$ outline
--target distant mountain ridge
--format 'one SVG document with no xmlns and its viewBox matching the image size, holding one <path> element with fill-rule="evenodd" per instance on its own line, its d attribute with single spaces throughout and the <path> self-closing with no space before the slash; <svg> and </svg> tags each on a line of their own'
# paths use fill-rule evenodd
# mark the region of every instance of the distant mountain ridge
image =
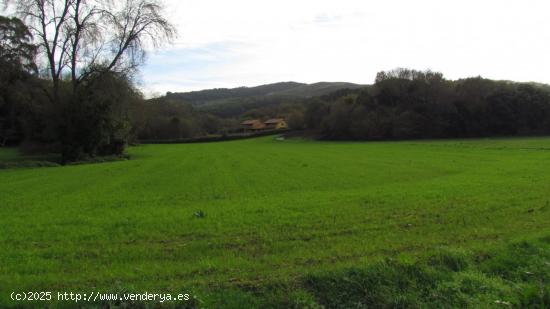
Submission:
<svg viewBox="0 0 550 309">
<path fill-rule="evenodd" d="M 281 82 L 279 83 L 269 84 L 252 87 L 224 88 L 211 89 L 181 93 L 176 93 L 168 92 L 165 98 L 177 101 L 182 101 L 194 105 L 209 105 L 216 102 L 221 103 L 228 101 L 235 101 L 233 99 L 259 97 L 272 97 L 276 96 L 287 97 L 306 98 L 325 95 L 341 89 L 349 88 L 350 89 L 365 87 L 365 85 L 343 82 L 322 82 L 309 84 L 294 82 Z"/>
<path fill-rule="evenodd" d="M 326 95 L 342 89 L 353 89 L 367 87 L 367 85 L 363 85 L 351 83 L 343 82 L 319 82 L 312 84 L 305 84 L 286 90 L 275 93 L 278 95 L 282 95 L 295 96 L 300 97 L 307 98 Z"/>
</svg>

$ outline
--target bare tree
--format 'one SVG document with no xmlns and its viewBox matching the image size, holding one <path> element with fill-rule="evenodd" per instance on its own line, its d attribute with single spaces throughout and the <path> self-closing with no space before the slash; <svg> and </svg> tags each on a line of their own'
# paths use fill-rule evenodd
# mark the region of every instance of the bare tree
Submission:
<svg viewBox="0 0 550 309">
<path fill-rule="evenodd" d="M 53 86 L 53 101 L 58 101 L 60 82 L 64 75 L 69 72 L 74 91 L 79 84 L 94 73 L 121 72 L 135 70 L 142 62 L 146 46 L 156 47 L 173 39 L 176 34 L 175 29 L 166 18 L 162 16 L 163 5 L 158 0 L 126 0 L 122 1 L 96 0 L 7 0 L 15 5 L 18 15 L 29 23 L 29 28 L 37 39 Z"/>
</svg>

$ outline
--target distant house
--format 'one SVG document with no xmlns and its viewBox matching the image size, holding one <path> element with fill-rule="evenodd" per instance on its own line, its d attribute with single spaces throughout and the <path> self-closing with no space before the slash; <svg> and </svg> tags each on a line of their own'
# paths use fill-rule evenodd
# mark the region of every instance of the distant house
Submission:
<svg viewBox="0 0 550 309">
<path fill-rule="evenodd" d="M 275 119 L 270 119 L 264 122 L 265 125 L 267 130 L 277 130 L 286 129 L 288 128 L 288 124 L 286 122 L 283 118 L 273 118 Z"/>
<path fill-rule="evenodd" d="M 247 120 L 242 122 L 241 124 L 241 128 L 246 132 L 254 132 L 261 131 L 266 129 L 266 125 L 261 121 L 256 119 L 254 120 Z"/>
<path fill-rule="evenodd" d="M 242 128 L 244 132 L 255 132 L 273 130 L 279 130 L 288 128 L 287 124 L 283 118 L 273 118 L 275 119 L 270 119 L 264 122 L 258 119 L 242 121 L 241 125 L 241 129 Z"/>
</svg>

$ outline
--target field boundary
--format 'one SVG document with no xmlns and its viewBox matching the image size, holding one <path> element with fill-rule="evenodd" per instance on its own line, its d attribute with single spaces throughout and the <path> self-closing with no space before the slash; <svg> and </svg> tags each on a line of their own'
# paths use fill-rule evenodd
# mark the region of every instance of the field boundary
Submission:
<svg viewBox="0 0 550 309">
<path fill-rule="evenodd" d="M 230 141 L 248 139 L 267 136 L 278 135 L 286 133 L 291 130 L 272 130 L 258 133 L 249 134 L 247 133 L 241 134 L 219 135 L 206 136 L 202 137 L 194 138 L 176 139 L 158 140 L 139 140 L 137 144 L 179 144 L 202 143 L 219 142 L 226 141 Z"/>
</svg>

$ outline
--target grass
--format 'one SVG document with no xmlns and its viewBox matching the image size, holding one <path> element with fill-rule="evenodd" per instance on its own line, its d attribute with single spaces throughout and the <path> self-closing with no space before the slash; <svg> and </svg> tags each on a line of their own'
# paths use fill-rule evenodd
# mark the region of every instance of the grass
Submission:
<svg viewBox="0 0 550 309">
<path fill-rule="evenodd" d="M 386 306 L 420 307 L 432 299 L 425 293 L 435 289 L 427 283 L 434 282 L 449 295 L 458 289 L 457 296 L 439 304 L 494 306 L 497 296 L 508 296 L 514 304 L 522 304 L 521 299 L 544 301 L 544 291 L 535 288 L 540 282 L 548 282 L 548 272 L 538 281 L 534 279 L 518 290 L 523 281 L 490 270 L 511 262 L 509 272 L 525 271 L 505 258 L 517 259 L 517 243 L 535 248 L 527 255 L 542 265 L 547 262 L 550 215 L 550 138 L 495 139 L 372 143 L 295 141 L 278 141 L 267 138 L 219 143 L 174 145 L 145 145 L 129 149 L 132 160 L 90 165 L 0 170 L 0 305 L 10 305 L 9 292 L 21 290 L 81 291 L 93 289 L 112 290 L 119 287 L 136 291 L 193 291 L 207 307 L 318 306 L 338 307 L 336 303 L 363 306 L 390 295 L 402 295 Z M 462 250 L 465 255 L 456 262 L 458 268 L 444 271 L 430 263 L 435 253 Z M 460 288 L 469 282 L 478 282 L 492 291 L 468 302 Z M 336 295 L 334 290 L 346 285 L 349 280 L 360 282 L 345 290 L 356 296 Z M 366 286 L 387 288 L 371 298 L 363 293 Z M 16 156 L 12 150 L 0 149 L 0 160 L 13 160 Z M 401 292 L 391 290 L 396 280 L 406 280 Z M 496 257 L 495 266 L 482 264 L 484 256 Z M 534 288 L 533 297 L 520 296 Z"/>
</svg>

